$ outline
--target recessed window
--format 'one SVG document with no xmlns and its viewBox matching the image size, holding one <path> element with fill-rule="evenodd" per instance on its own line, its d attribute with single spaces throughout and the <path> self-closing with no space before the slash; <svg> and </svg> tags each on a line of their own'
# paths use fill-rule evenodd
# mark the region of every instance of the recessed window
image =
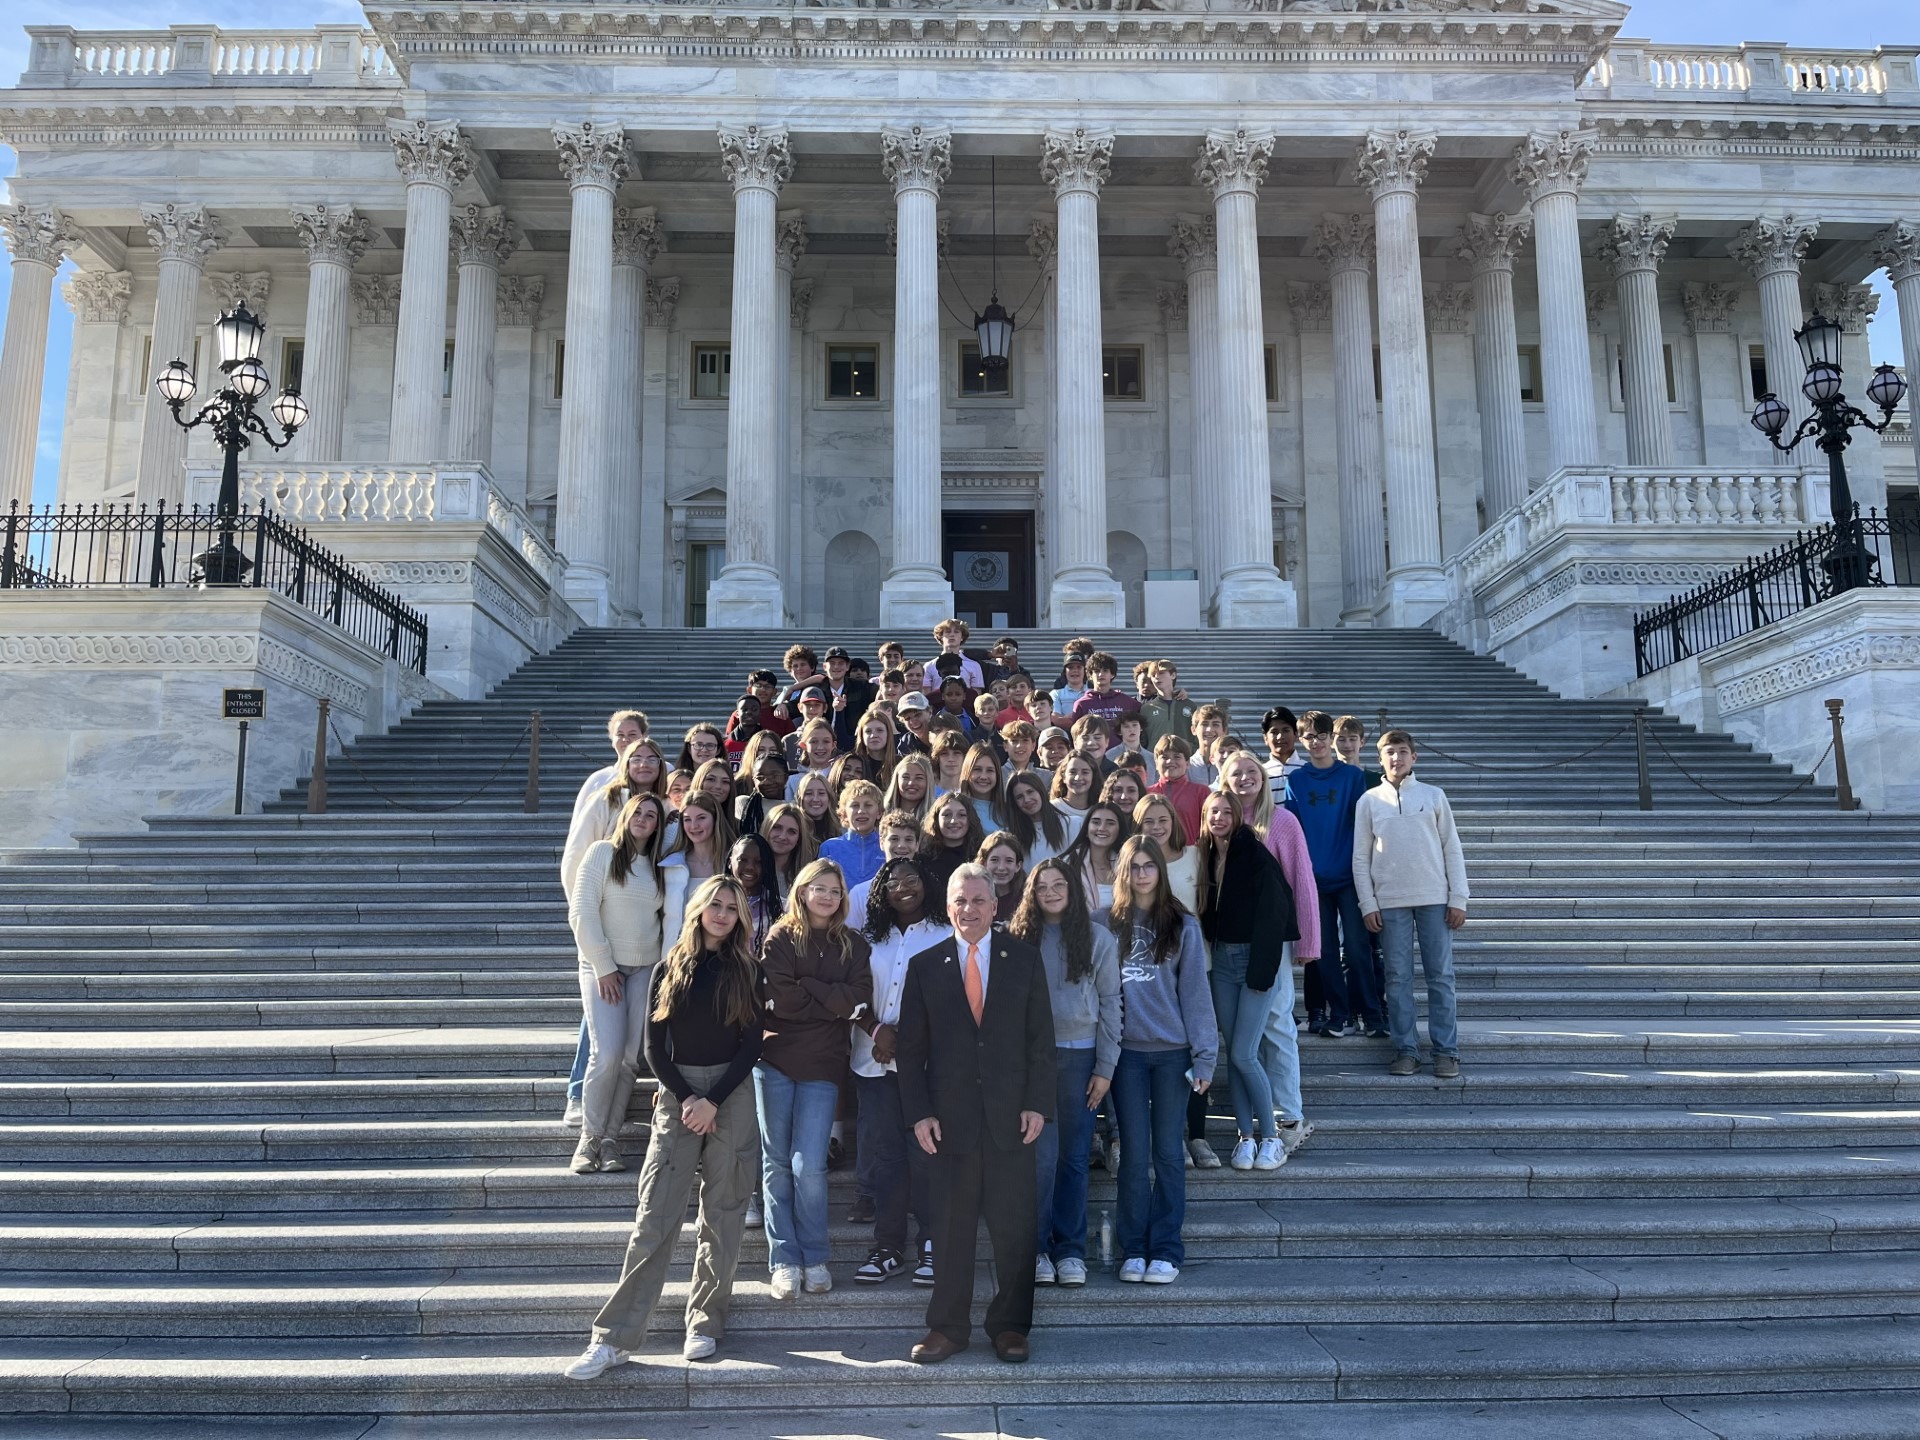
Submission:
<svg viewBox="0 0 1920 1440">
<path fill-rule="evenodd" d="M 1011 394 L 1011 363 L 996 370 L 990 370 L 981 362 L 979 344 L 968 343 L 960 345 L 958 367 L 960 396 L 1006 397 Z"/>
<path fill-rule="evenodd" d="M 1663 361 L 1667 404 L 1672 405 L 1678 402 L 1672 345 L 1663 345 Z M 1616 362 L 1620 394 L 1624 400 L 1626 392 L 1624 364 L 1624 346 L 1616 346 Z"/>
<path fill-rule="evenodd" d="M 872 400 L 878 398 L 878 347 L 870 345 L 831 345 L 826 348 L 827 366 L 826 398 L 830 400 Z"/>
<path fill-rule="evenodd" d="M 281 356 L 278 379 L 282 387 L 300 389 L 303 381 L 305 342 L 300 338 L 287 338 L 282 341 Z"/>
<path fill-rule="evenodd" d="M 697 344 L 692 347 L 691 383 L 690 396 L 697 399 L 718 399 L 730 396 L 730 344 Z"/>
<path fill-rule="evenodd" d="M 1380 346 L 1376 345 L 1372 349 L 1372 357 L 1375 398 L 1377 404 L 1383 403 L 1383 372 Z"/>
<path fill-rule="evenodd" d="M 454 364 L 454 343 L 451 339 L 445 343 L 443 356 L 442 397 L 447 398 L 451 396 Z"/>
<path fill-rule="evenodd" d="M 1139 346 L 1108 346 L 1103 351 L 1103 394 L 1106 399 L 1139 401 L 1144 399 L 1143 377 L 1144 369 L 1144 349 Z"/>
<path fill-rule="evenodd" d="M 1279 371 L 1277 345 L 1268 344 L 1263 347 L 1263 362 L 1265 397 L 1267 403 L 1271 405 L 1279 403 Z"/>
<path fill-rule="evenodd" d="M 551 399 L 557 401 L 562 399 L 564 394 L 564 376 L 566 352 L 564 339 L 556 339 L 553 344 Z"/>
<path fill-rule="evenodd" d="M 144 335 L 141 364 L 133 379 L 132 393 L 136 396 L 142 396 L 150 391 L 157 373 L 154 364 L 152 346 L 152 335 Z M 195 373 L 196 380 L 203 391 L 206 387 L 206 379 L 199 374 L 201 345 L 200 338 L 197 334 L 193 340 L 192 354 L 189 363 Z"/>
<path fill-rule="evenodd" d="M 1542 376 L 1540 347 L 1536 345 L 1520 345 L 1518 349 L 1521 395 L 1522 401 L 1528 403 L 1542 403 L 1544 396 Z"/>
<path fill-rule="evenodd" d="M 1764 345 L 1754 344 L 1749 346 L 1748 356 L 1751 388 L 1753 400 L 1758 401 L 1771 391 L 1768 381 L 1768 371 L 1766 354 Z"/>
</svg>

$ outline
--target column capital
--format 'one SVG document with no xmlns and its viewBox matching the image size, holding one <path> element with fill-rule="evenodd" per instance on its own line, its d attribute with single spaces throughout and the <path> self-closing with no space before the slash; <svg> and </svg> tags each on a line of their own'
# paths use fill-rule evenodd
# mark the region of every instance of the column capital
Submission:
<svg viewBox="0 0 1920 1440">
<path fill-rule="evenodd" d="M 794 166 L 786 127 L 749 124 L 739 129 L 720 128 L 717 133 L 724 175 L 737 191 L 752 188 L 769 190 L 777 196 L 792 175 Z"/>
<path fill-rule="evenodd" d="M 201 205 L 168 203 L 163 205 L 142 205 L 140 213 L 151 247 L 161 260 L 178 260 L 200 266 L 225 243 L 226 235 L 217 218 Z"/>
<path fill-rule="evenodd" d="M 1881 231 L 1871 241 L 1874 259 L 1888 270 L 1890 279 L 1895 285 L 1920 276 L 1920 222 L 1901 220 Z"/>
<path fill-rule="evenodd" d="M 458 121 L 388 120 L 388 133 L 396 164 L 407 184 L 432 184 L 451 191 L 463 182 L 471 172 L 474 160 Z"/>
<path fill-rule="evenodd" d="M 1880 297 L 1869 285 L 1818 284 L 1814 290 L 1815 308 L 1819 313 L 1839 322 L 1845 334 L 1858 335 L 1865 334 L 1869 323 L 1879 309 Z"/>
<path fill-rule="evenodd" d="M 938 256 L 943 259 L 948 256 L 951 236 L 951 223 L 949 217 L 940 214 L 936 222 L 936 248 Z M 889 256 L 898 256 L 898 217 L 889 217 L 886 229 L 886 248 Z"/>
<path fill-rule="evenodd" d="M 357 275 L 351 279 L 351 292 L 357 323 L 368 326 L 391 326 L 397 323 L 400 296 L 400 276 L 396 274 Z"/>
<path fill-rule="evenodd" d="M 1677 227 L 1677 217 L 1658 217 L 1648 214 L 1636 215 L 1621 214 L 1613 217 L 1603 229 L 1600 242 L 1600 258 L 1613 269 L 1616 277 L 1638 272 L 1657 273 Z"/>
<path fill-rule="evenodd" d="M 1501 211 L 1491 215 L 1470 213 L 1453 243 L 1453 253 L 1459 258 L 1469 261 L 1476 275 L 1492 271 L 1512 272 L 1514 259 L 1532 232 L 1532 216 L 1524 211 L 1513 216 Z"/>
<path fill-rule="evenodd" d="M 518 246 L 521 233 L 502 208 L 469 204 L 456 208 L 449 219 L 451 253 L 457 264 L 484 264 L 497 269 Z"/>
<path fill-rule="evenodd" d="M 1171 334 L 1183 331 L 1187 328 L 1189 316 L 1189 301 L 1185 286 L 1160 285 L 1155 288 L 1156 302 L 1160 310 L 1164 329 Z"/>
<path fill-rule="evenodd" d="M 1055 222 L 1049 218 L 1036 218 L 1030 223 L 1026 246 L 1029 256 L 1044 270 L 1053 265 L 1057 252 L 1057 234 Z"/>
<path fill-rule="evenodd" d="M 1473 328 L 1473 291 L 1470 285 L 1453 283 L 1428 285 L 1424 289 L 1424 308 L 1427 327 L 1430 333 L 1472 334 Z"/>
<path fill-rule="evenodd" d="M 1332 331 L 1333 325 L 1331 286 L 1322 282 L 1296 282 L 1288 284 L 1288 301 L 1296 330 L 1301 333 L 1323 333 Z"/>
<path fill-rule="evenodd" d="M 806 253 L 809 243 L 809 233 L 803 212 L 794 210 L 777 213 L 776 220 L 775 251 L 776 264 L 781 268 L 791 271 L 799 258 Z"/>
<path fill-rule="evenodd" d="M 1211 215 L 1184 213 L 1175 216 L 1167 244 L 1168 254 L 1181 261 L 1188 275 L 1215 268 L 1217 264 L 1217 238 L 1215 220 Z"/>
<path fill-rule="evenodd" d="M 591 186 L 613 192 L 628 179 L 632 171 L 631 156 L 624 127 L 584 120 L 578 123 L 556 123 L 551 126 L 551 134 L 557 149 L 559 168 L 572 189 Z"/>
<path fill-rule="evenodd" d="M 1582 129 L 1530 133 L 1515 149 L 1510 166 L 1511 179 L 1536 203 L 1542 196 L 1558 194 L 1577 195 L 1585 183 L 1593 145 L 1598 138 L 1598 131 Z"/>
<path fill-rule="evenodd" d="M 1275 143 L 1275 135 L 1270 129 L 1212 129 L 1204 137 L 1194 168 L 1196 182 L 1211 189 L 1216 199 L 1230 193 L 1256 193 L 1265 179 Z"/>
<path fill-rule="evenodd" d="M 649 327 L 671 328 L 680 293 L 680 280 L 675 277 L 648 278 L 645 295 L 646 323 Z"/>
<path fill-rule="evenodd" d="M 222 272 L 206 276 L 211 297 L 221 312 L 229 312 L 243 305 L 261 322 L 265 324 L 273 277 L 270 272 Z"/>
<path fill-rule="evenodd" d="M 496 279 L 496 300 L 498 308 L 498 324 L 504 327 L 531 327 L 539 321 L 545 290 L 545 278 L 539 275 L 511 276 L 501 275 Z"/>
<path fill-rule="evenodd" d="M 4 230 L 15 261 L 32 261 L 56 269 L 63 263 L 80 239 L 77 229 L 65 213 L 55 208 L 16 204 L 0 206 L 0 229 Z"/>
<path fill-rule="evenodd" d="M 337 263 L 351 268 L 362 258 L 371 241 L 371 228 L 367 219 L 348 205 L 317 203 L 310 205 L 292 207 L 291 212 L 297 233 L 310 263 Z"/>
<path fill-rule="evenodd" d="M 1057 196 L 1073 192 L 1084 192 L 1097 196 L 1109 177 L 1114 139 L 1114 132 L 1077 127 L 1069 131 L 1049 129 L 1043 135 L 1043 150 L 1040 169 L 1043 179 L 1052 186 Z"/>
<path fill-rule="evenodd" d="M 1799 274 L 1800 265 L 1819 230 L 1819 220 L 1803 221 L 1792 215 L 1776 218 L 1761 218 L 1741 230 L 1728 247 L 1732 257 L 1747 266 L 1759 280 L 1778 273 Z"/>
<path fill-rule="evenodd" d="M 77 272 L 63 287 L 63 295 L 79 320 L 84 322 L 124 324 L 128 318 L 131 292 L 131 273 L 122 271 Z"/>
<path fill-rule="evenodd" d="M 612 241 L 614 266 L 650 266 L 666 248 L 667 237 L 658 220 L 657 211 L 653 206 L 641 207 L 619 207 L 615 210 Z"/>
<path fill-rule="evenodd" d="M 1326 215 L 1311 237 L 1313 252 L 1332 275 L 1349 270 L 1370 271 L 1375 257 L 1375 227 L 1370 215 Z"/>
<path fill-rule="evenodd" d="M 1376 201 L 1389 193 L 1414 193 L 1423 181 L 1437 144 L 1437 135 L 1432 131 L 1394 130 L 1369 131 L 1358 148 L 1356 164 L 1361 181 Z"/>
<path fill-rule="evenodd" d="M 881 132 L 882 166 L 885 177 L 893 183 L 896 195 L 912 190 L 921 190 L 937 195 L 951 171 L 951 131 L 943 127 L 912 126 L 906 127 L 884 127 Z"/>
<path fill-rule="evenodd" d="M 1738 287 L 1713 283 L 1687 282 L 1682 289 L 1682 305 L 1690 332 L 1696 335 L 1706 333 L 1724 333 L 1731 330 L 1732 313 L 1738 304 L 1741 293 Z"/>
</svg>

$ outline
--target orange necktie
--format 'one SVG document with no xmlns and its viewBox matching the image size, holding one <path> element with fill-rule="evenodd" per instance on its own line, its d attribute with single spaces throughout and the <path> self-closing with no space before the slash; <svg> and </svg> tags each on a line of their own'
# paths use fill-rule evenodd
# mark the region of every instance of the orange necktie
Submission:
<svg viewBox="0 0 1920 1440">
<path fill-rule="evenodd" d="M 969 942 L 964 977 L 965 992 L 976 1026 L 982 1022 L 984 1004 L 984 988 L 977 957 L 977 942 Z"/>
</svg>

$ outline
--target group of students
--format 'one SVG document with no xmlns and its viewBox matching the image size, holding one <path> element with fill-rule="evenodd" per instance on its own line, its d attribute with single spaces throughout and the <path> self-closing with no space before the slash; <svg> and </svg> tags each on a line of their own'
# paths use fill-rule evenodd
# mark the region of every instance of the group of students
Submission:
<svg viewBox="0 0 1920 1440">
<path fill-rule="evenodd" d="M 937 1243 L 949 1201 L 934 1180 L 921 1042 L 901 1076 L 902 1017 L 912 960 L 967 936 L 975 905 L 996 936 L 1039 957 L 1052 1016 L 1051 1086 L 1032 1133 L 1032 1284 L 1085 1284 L 1089 1166 L 1116 1171 L 1119 1280 L 1171 1284 L 1184 1261 L 1185 1169 L 1222 1166 L 1206 1135 L 1209 1089 L 1224 1070 L 1237 1138 L 1225 1163 L 1237 1170 L 1277 1170 L 1312 1132 L 1302 1100 L 1297 1032 L 1391 1038 L 1396 1076 L 1420 1070 L 1412 962 L 1416 944 L 1425 970 L 1433 1074 L 1459 1075 L 1450 932 L 1464 924 L 1468 892 L 1460 843 L 1444 793 L 1414 778 L 1415 741 L 1399 729 L 1378 737 L 1379 772 L 1355 766 L 1365 735 L 1355 719 L 1274 707 L 1261 718 L 1264 759 L 1233 734 L 1226 709 L 1189 700 L 1171 659 L 1136 665 L 1134 695 L 1115 688 L 1119 665 L 1087 640 L 1069 641 L 1052 684 L 1038 685 L 1007 637 L 985 657 L 967 654 L 968 627 L 952 619 L 935 628 L 936 657 L 909 663 L 900 644 L 881 646 L 879 674 L 843 649 L 786 651 L 787 680 L 757 669 L 725 723 L 693 726 L 671 765 L 639 710 L 617 711 L 607 729 L 618 759 L 582 785 L 561 859 L 585 1010 L 567 1110 L 581 1129 L 571 1168 L 581 1174 L 625 1169 L 618 1138 L 643 1061 L 657 1082 L 636 1222 L 620 1280 L 568 1376 L 592 1379 L 643 1343 L 688 1202 L 699 1188 L 698 1240 L 683 1354 L 692 1361 L 716 1353 L 745 1228 L 764 1223 L 775 1298 L 829 1291 L 827 1178 L 852 1128 L 857 1162 L 853 1221 L 873 1224 L 872 1248 L 853 1280 L 878 1285 L 897 1277 L 971 1297 L 971 1240 L 950 1260 Z M 1294 963 L 1304 964 L 1306 1022 L 1294 1019 Z"/>
</svg>

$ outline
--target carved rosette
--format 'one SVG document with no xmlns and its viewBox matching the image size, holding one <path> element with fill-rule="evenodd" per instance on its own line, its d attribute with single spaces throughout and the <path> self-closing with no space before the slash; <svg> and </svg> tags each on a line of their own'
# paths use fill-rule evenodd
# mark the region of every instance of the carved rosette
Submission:
<svg viewBox="0 0 1920 1440">
<path fill-rule="evenodd" d="M 498 324 L 507 327 L 530 327 L 538 323 L 545 291 L 545 278 L 538 275 L 522 276 L 499 276 L 496 282 L 496 299 L 498 310 Z"/>
<path fill-rule="evenodd" d="M 659 224 L 655 207 L 618 207 L 615 212 L 613 228 L 613 263 L 617 265 L 649 267 L 666 247 L 666 234 Z"/>
<path fill-rule="evenodd" d="M 1741 230 L 1729 247 L 1729 253 L 1752 271 L 1757 279 L 1764 279 L 1772 274 L 1790 272 L 1797 275 L 1812 241 L 1818 234 L 1819 220 L 1802 221 L 1791 214 L 1777 219 L 1762 218 Z"/>
<path fill-rule="evenodd" d="M 273 278 L 269 271 L 219 273 L 207 276 L 208 289 L 220 311 L 229 312 L 243 304 L 258 319 L 265 323 Z"/>
<path fill-rule="evenodd" d="M 1371 131 L 1361 143 L 1355 160 L 1359 176 L 1375 201 L 1390 193 L 1414 193 L 1423 182 L 1437 143 L 1437 137 L 1433 132 L 1404 130 Z"/>
<path fill-rule="evenodd" d="M 1471 285 L 1450 283 L 1425 286 L 1424 298 L 1426 321 L 1429 332 L 1440 333 L 1471 334 L 1473 329 L 1473 294 Z"/>
<path fill-rule="evenodd" d="M 1682 290 L 1682 305 L 1691 334 L 1724 333 L 1731 330 L 1732 314 L 1740 299 L 1739 287 L 1713 283 L 1687 282 Z"/>
<path fill-rule="evenodd" d="M 1182 332 L 1188 327 L 1189 303 L 1185 286 L 1156 286 L 1156 301 L 1160 310 L 1164 328 L 1170 334 Z"/>
<path fill-rule="evenodd" d="M 151 247 L 160 260 L 182 261 L 199 267 L 224 244 L 226 236 L 217 219 L 200 204 L 170 204 L 141 207 L 141 217 Z"/>
<path fill-rule="evenodd" d="M 452 255 L 457 265 L 480 264 L 497 269 L 518 246 L 520 236 L 518 228 L 502 208 L 469 204 L 455 208 L 450 218 L 450 245 Z"/>
<path fill-rule="evenodd" d="M 1512 272 L 1514 259 L 1531 234 L 1532 216 L 1524 212 L 1514 216 L 1500 212 L 1493 215 L 1470 214 L 1454 242 L 1454 255 L 1471 263 L 1475 275 L 1492 271 Z"/>
<path fill-rule="evenodd" d="M 1372 217 L 1354 214 L 1325 216 L 1312 237 L 1313 252 L 1332 275 L 1348 270 L 1370 271 L 1375 257 L 1375 229 Z"/>
<path fill-rule="evenodd" d="M 1821 314 L 1839 322 L 1847 335 L 1863 335 L 1879 307 L 1880 298 L 1870 286 L 1819 284 L 1814 289 L 1815 309 Z"/>
<path fill-rule="evenodd" d="M 1070 131 L 1048 129 L 1043 136 L 1043 150 L 1040 168 L 1043 180 L 1052 186 L 1057 196 L 1081 191 L 1097 196 L 1110 175 L 1114 136 L 1112 132 L 1077 127 Z"/>
<path fill-rule="evenodd" d="M 1562 130 L 1552 134 L 1537 132 L 1528 136 L 1515 150 L 1510 167 L 1511 179 L 1536 203 L 1543 196 L 1558 194 L 1578 195 L 1586 180 L 1593 146 L 1599 134 L 1593 130 Z"/>
<path fill-rule="evenodd" d="M 1217 129 L 1208 131 L 1194 166 L 1195 181 L 1211 190 L 1216 198 L 1232 193 L 1256 193 L 1266 177 L 1276 138 L 1271 131 L 1241 128 L 1233 130 Z"/>
<path fill-rule="evenodd" d="M 1030 223 L 1027 239 L 1027 250 L 1031 258 L 1044 270 L 1051 267 L 1057 252 L 1057 234 L 1055 221 L 1049 219 L 1036 219 Z"/>
<path fill-rule="evenodd" d="M 372 239 L 369 221 L 350 206 L 318 203 L 307 206 L 295 206 L 291 212 L 297 233 L 311 263 L 336 263 L 352 268 L 362 258 Z"/>
<path fill-rule="evenodd" d="M 724 176 L 738 190 L 753 188 L 770 190 L 777 195 L 791 177 L 794 166 L 787 130 L 782 126 L 749 125 L 737 130 L 722 128 L 717 133 Z"/>
<path fill-rule="evenodd" d="M 1920 224 L 1903 220 L 1878 233 L 1871 242 L 1874 259 L 1888 270 L 1890 279 L 1895 285 L 1920 276 Z"/>
<path fill-rule="evenodd" d="M 680 294 L 680 281 L 674 277 L 649 278 L 646 287 L 646 322 L 648 326 L 666 328 L 671 327 Z"/>
<path fill-rule="evenodd" d="M 450 120 L 435 121 L 417 120 L 388 120 L 388 132 L 397 166 L 407 184 L 434 184 L 451 191 L 464 181 L 471 172 L 473 159 L 458 122 Z"/>
<path fill-rule="evenodd" d="M 351 282 L 351 292 L 357 324 L 370 326 L 390 326 L 396 324 L 400 297 L 400 275 L 375 275 L 355 276 Z"/>
<path fill-rule="evenodd" d="M 905 128 L 883 127 L 881 139 L 883 173 L 894 185 L 896 195 L 909 190 L 924 190 L 937 195 L 951 171 L 951 133 L 947 129 L 915 125 Z"/>
<path fill-rule="evenodd" d="M 571 188 L 592 187 L 613 191 L 628 179 L 631 172 L 631 159 L 624 127 L 592 121 L 573 123 L 555 123 L 551 128 L 561 172 Z"/>
<path fill-rule="evenodd" d="M 128 320 L 131 291 L 131 273 L 122 271 L 77 272 L 63 287 L 63 295 L 79 320 L 90 323 L 108 323 L 123 324 Z"/>
<path fill-rule="evenodd" d="M 775 244 L 776 264 L 790 271 L 807 250 L 809 241 L 809 234 L 803 212 L 797 211 L 779 212 L 777 219 Z"/>
<path fill-rule="evenodd" d="M 0 229 L 5 230 L 8 246 L 15 261 L 37 263 L 57 270 L 80 239 L 77 229 L 65 213 L 54 208 L 20 204 L 0 206 Z"/>
<path fill-rule="evenodd" d="M 1187 274 L 1215 268 L 1217 264 L 1217 237 L 1215 220 L 1213 216 L 1183 213 L 1175 216 L 1167 244 L 1168 254 L 1182 262 Z"/>
<path fill-rule="evenodd" d="M 811 278 L 804 277 L 794 280 L 790 295 L 790 325 L 804 331 L 808 323 L 816 282 Z"/>
<path fill-rule="evenodd" d="M 1664 258 L 1677 226 L 1677 217 L 1657 217 L 1647 214 L 1637 215 L 1615 215 L 1601 233 L 1600 257 L 1619 276 L 1637 272 L 1656 272 Z"/>
<path fill-rule="evenodd" d="M 1317 333 L 1332 332 L 1333 323 L 1331 287 L 1325 283 L 1290 282 L 1288 286 L 1288 301 L 1296 330 L 1302 333 Z"/>
</svg>

